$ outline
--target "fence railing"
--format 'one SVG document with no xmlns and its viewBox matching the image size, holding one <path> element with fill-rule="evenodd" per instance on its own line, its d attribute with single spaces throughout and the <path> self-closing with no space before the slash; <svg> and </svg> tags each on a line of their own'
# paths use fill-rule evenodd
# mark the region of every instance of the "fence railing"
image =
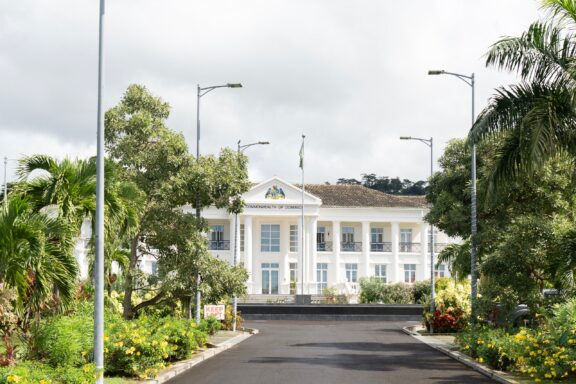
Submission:
<svg viewBox="0 0 576 384">
<path fill-rule="evenodd" d="M 326 252 L 331 252 L 333 251 L 332 242 L 330 241 L 324 241 L 326 242 L 317 243 L 317 251 Z"/>
<path fill-rule="evenodd" d="M 370 248 L 371 252 L 392 252 L 392 243 L 390 242 L 379 242 L 381 243 L 375 242 L 370 243 Z"/>
<path fill-rule="evenodd" d="M 230 241 L 228 240 L 222 240 L 218 241 L 210 240 L 208 242 L 208 249 L 211 250 L 230 250 Z"/>
<path fill-rule="evenodd" d="M 421 250 L 421 243 L 416 243 L 400 242 L 399 245 L 399 252 L 412 253 L 420 252 Z"/>
<path fill-rule="evenodd" d="M 344 252 L 361 252 L 362 250 L 362 243 L 360 242 L 341 242 L 341 251 Z"/>
</svg>

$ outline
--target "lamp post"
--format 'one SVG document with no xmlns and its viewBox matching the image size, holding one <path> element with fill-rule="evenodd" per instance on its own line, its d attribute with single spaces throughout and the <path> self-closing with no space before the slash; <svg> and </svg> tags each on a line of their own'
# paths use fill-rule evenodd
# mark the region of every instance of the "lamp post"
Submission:
<svg viewBox="0 0 576 384">
<path fill-rule="evenodd" d="M 477 284 L 477 200 L 476 177 L 476 143 L 472 141 L 471 178 L 472 185 L 471 196 L 471 320 L 472 330 L 474 330 L 476 318 Z M 474 106 L 475 98 L 475 76 L 473 72 L 470 76 L 461 74 L 449 72 L 442 70 L 429 70 L 428 75 L 449 75 L 454 76 L 461 80 L 471 87 L 471 128 L 474 124 L 475 116 Z"/>
<path fill-rule="evenodd" d="M 238 261 L 240 244 L 239 223 L 239 218 L 238 213 L 235 213 L 235 230 L 233 256 L 233 265 L 237 266 Z M 253 143 L 241 145 L 241 140 L 238 140 L 237 147 L 237 151 L 238 155 L 243 152 L 246 148 L 257 145 L 266 145 L 271 144 L 267 141 L 260 141 Z M 233 322 L 232 329 L 235 333 L 236 330 L 237 306 L 237 297 L 238 296 L 234 295 L 233 300 Z"/>
<path fill-rule="evenodd" d="M 430 228 L 431 237 L 430 235 L 430 264 L 431 262 L 430 271 L 431 286 L 430 301 L 430 313 L 433 314 L 435 309 L 435 287 L 434 264 L 434 227 L 431 223 Z M 414 140 L 422 142 L 430 148 L 430 176 L 432 179 L 433 173 L 433 138 L 428 139 L 412 137 L 403 136 L 399 138 L 402 140 Z M 433 326 L 431 321 L 430 324 L 430 333 L 433 333 Z"/>
<path fill-rule="evenodd" d="M 196 158 L 197 165 L 199 163 L 200 153 L 200 101 L 201 97 L 218 88 L 242 88 L 242 84 L 238 83 L 226 83 L 228 84 L 214 86 L 204 87 L 197 85 L 197 123 Z M 199 270 L 196 275 L 196 291 L 195 314 L 195 320 L 198 325 L 200 322 L 200 307 L 201 301 L 200 286 L 201 278 Z M 196 199 L 196 217 L 199 223 L 201 215 L 200 196 L 197 192 Z"/>
<path fill-rule="evenodd" d="M 96 206 L 95 247 L 94 288 L 95 286 L 94 301 L 94 359 L 96 384 L 104 384 L 104 125 L 104 118 L 102 106 L 103 64 L 103 38 L 105 7 L 105 0 L 100 0 L 99 15 L 99 44 L 98 67 L 97 116 L 97 139 Z"/>
</svg>

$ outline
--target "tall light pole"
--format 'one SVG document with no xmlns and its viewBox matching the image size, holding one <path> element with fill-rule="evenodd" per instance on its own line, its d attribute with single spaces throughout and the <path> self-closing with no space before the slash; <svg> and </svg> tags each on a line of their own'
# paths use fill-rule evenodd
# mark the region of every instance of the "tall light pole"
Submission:
<svg viewBox="0 0 576 384">
<path fill-rule="evenodd" d="M 96 213 L 95 236 L 95 254 L 94 283 L 95 287 L 94 304 L 94 357 L 96 384 L 104 384 L 104 126 L 103 128 L 104 119 L 102 105 L 103 67 L 103 37 L 105 6 L 105 0 L 100 0 L 99 25 L 99 45 L 98 68 L 97 116 L 97 162 Z"/>
<path fill-rule="evenodd" d="M 235 238 L 233 253 L 233 265 L 237 266 L 240 248 L 239 218 L 238 213 L 235 213 L 235 233 L 234 240 Z M 267 141 L 260 141 L 253 143 L 241 145 L 241 140 L 238 140 L 237 147 L 237 152 L 239 156 L 246 148 L 257 145 L 266 145 L 271 144 Z M 232 329 L 235 333 L 236 330 L 237 308 L 237 297 L 238 296 L 234 295 L 233 300 L 233 322 Z"/>
<path fill-rule="evenodd" d="M 241 88 L 243 84 L 237 83 L 226 83 L 228 84 L 214 86 L 204 87 L 197 85 L 197 138 L 196 145 L 196 162 L 199 163 L 200 155 L 200 101 L 201 97 L 218 88 Z M 201 277 L 199 271 L 197 271 L 196 278 L 196 291 L 195 314 L 195 320 L 198 325 L 200 322 L 200 314 L 201 296 L 200 289 Z M 200 196 L 197 192 L 196 199 L 196 217 L 199 223 L 201 216 Z"/>
<path fill-rule="evenodd" d="M 471 198 L 471 319 L 472 329 L 474 330 L 476 318 L 477 284 L 477 200 L 476 177 L 476 143 L 472 141 L 471 178 L 472 185 Z M 473 72 L 470 76 L 461 74 L 449 72 L 442 70 L 429 70 L 428 75 L 449 75 L 454 76 L 463 81 L 471 87 L 471 128 L 474 124 L 475 118 L 475 112 L 474 108 L 475 100 L 475 76 Z"/>
<path fill-rule="evenodd" d="M 435 287 L 434 264 L 434 226 L 430 223 L 430 264 L 431 262 L 430 271 L 431 286 L 430 301 L 430 312 L 433 316 L 435 308 Z M 433 138 L 428 139 L 403 136 L 399 138 L 402 140 L 414 140 L 422 142 L 430 148 L 430 176 L 432 179 L 433 173 Z M 433 326 L 431 320 L 430 325 L 430 333 L 433 333 Z"/>
</svg>

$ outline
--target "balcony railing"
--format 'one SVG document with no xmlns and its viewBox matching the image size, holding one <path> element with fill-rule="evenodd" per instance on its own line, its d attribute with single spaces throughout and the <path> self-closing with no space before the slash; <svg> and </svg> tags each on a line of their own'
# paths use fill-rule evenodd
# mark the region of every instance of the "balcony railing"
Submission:
<svg viewBox="0 0 576 384">
<path fill-rule="evenodd" d="M 361 252 L 362 250 L 362 243 L 360 242 L 341 242 L 341 251 L 344 252 Z"/>
<path fill-rule="evenodd" d="M 370 248 L 371 252 L 392 252 L 392 243 L 390 242 L 384 242 L 376 243 L 378 242 L 374 242 L 370 243 Z"/>
<path fill-rule="evenodd" d="M 333 251 L 332 242 L 330 241 L 324 241 L 326 242 L 317 243 L 317 251 L 324 252 L 331 252 Z"/>
<path fill-rule="evenodd" d="M 414 243 L 400 242 L 399 245 L 399 252 L 414 253 L 420 252 L 421 248 L 421 243 Z"/>
<path fill-rule="evenodd" d="M 438 253 L 445 249 L 448 244 L 446 243 L 434 243 L 434 252 L 437 253 Z M 431 245 L 432 244 L 428 243 L 427 251 L 430 252 L 431 246 Z"/>
<path fill-rule="evenodd" d="M 230 250 L 230 241 L 228 240 L 222 240 L 218 241 L 210 240 L 208 242 L 208 249 L 211 250 Z"/>
</svg>

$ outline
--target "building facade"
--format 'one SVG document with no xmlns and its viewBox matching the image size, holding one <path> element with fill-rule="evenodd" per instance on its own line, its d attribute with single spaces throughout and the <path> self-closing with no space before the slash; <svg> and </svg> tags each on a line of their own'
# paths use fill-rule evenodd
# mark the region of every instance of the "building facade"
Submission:
<svg viewBox="0 0 576 384">
<path fill-rule="evenodd" d="M 358 294 L 358 283 L 361 278 L 375 276 L 389 283 L 400 282 L 410 283 L 430 278 L 430 261 L 431 239 L 433 235 L 435 255 L 454 240 L 439 232 L 430 233 L 430 225 L 423 220 L 428 210 L 424 196 L 395 196 L 357 185 L 305 185 L 304 192 L 296 185 L 275 177 L 254 186 L 244 196 L 245 210 L 237 216 L 228 214 L 225 210 L 210 208 L 203 211 L 202 216 L 208 220 L 211 229 L 208 240 L 210 252 L 218 258 L 233 262 L 235 253 L 249 273 L 248 290 L 249 294 L 322 294 L 325 288 L 333 288 L 340 294 Z M 435 269 L 436 276 L 449 276 L 449 271 L 444 264 Z M 193 207 L 185 207 L 186 211 L 193 212 Z"/>
</svg>

